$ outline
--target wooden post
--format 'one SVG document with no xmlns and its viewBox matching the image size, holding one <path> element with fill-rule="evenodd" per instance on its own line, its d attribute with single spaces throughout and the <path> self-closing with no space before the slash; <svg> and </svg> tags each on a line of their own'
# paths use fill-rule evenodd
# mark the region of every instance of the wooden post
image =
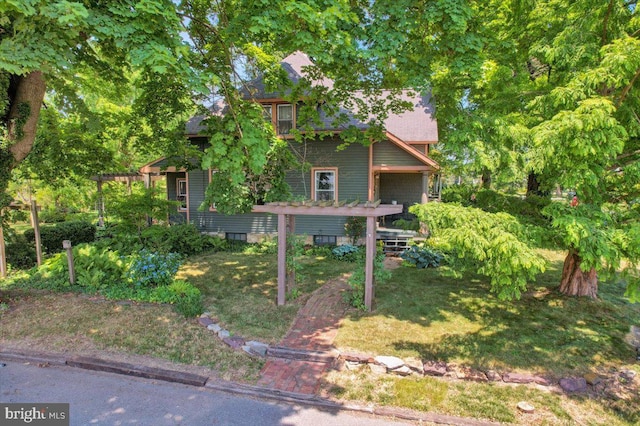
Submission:
<svg viewBox="0 0 640 426">
<path fill-rule="evenodd" d="M 98 218 L 98 227 L 104 227 L 104 205 L 103 194 L 102 190 L 103 182 L 101 176 L 99 176 L 97 182 L 97 196 Z"/>
<path fill-rule="evenodd" d="M 5 278 L 7 275 L 6 251 L 6 249 L 4 237 L 3 228 L 0 217 L 0 278 Z"/>
<path fill-rule="evenodd" d="M 295 250 L 293 246 L 295 243 L 294 239 L 295 227 L 295 215 L 286 215 L 287 219 L 287 235 L 292 237 L 287 239 L 287 246 L 288 256 L 292 256 L 291 260 L 292 260 L 290 267 L 287 271 L 287 279 L 286 277 L 287 290 L 291 290 L 296 287 L 296 273 L 294 265 L 295 265 Z"/>
<path fill-rule="evenodd" d="M 66 251 L 67 252 L 67 256 L 69 272 L 69 277 L 71 285 L 75 284 L 75 275 L 73 255 L 71 241 L 69 240 L 63 240 L 63 247 Z"/>
<path fill-rule="evenodd" d="M 374 286 L 374 264 L 376 253 L 376 243 L 375 216 L 367 216 L 366 220 L 367 224 L 366 231 L 366 243 L 365 276 L 365 291 L 364 298 L 365 305 L 368 311 L 372 310 Z"/>
<path fill-rule="evenodd" d="M 40 266 L 42 265 L 42 251 L 40 233 L 38 217 L 37 212 L 37 206 L 35 200 L 31 200 L 31 220 L 32 226 L 34 230 L 35 241 L 35 245 L 37 260 L 37 265 Z"/>
<path fill-rule="evenodd" d="M 277 305 L 281 306 L 285 304 L 286 296 L 286 258 L 287 222 L 287 218 L 285 214 L 278 214 L 278 286 Z"/>
</svg>

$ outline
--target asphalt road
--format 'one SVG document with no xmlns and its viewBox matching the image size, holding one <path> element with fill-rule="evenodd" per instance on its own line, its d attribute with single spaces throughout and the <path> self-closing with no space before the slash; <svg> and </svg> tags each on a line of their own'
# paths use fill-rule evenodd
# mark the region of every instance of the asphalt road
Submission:
<svg viewBox="0 0 640 426">
<path fill-rule="evenodd" d="M 0 402 L 70 403 L 70 425 L 76 426 L 93 425 L 133 425 L 142 426 L 183 425 L 187 426 L 216 425 L 331 425 L 357 426 L 408 425 L 405 423 L 349 411 L 337 410 L 327 411 L 291 403 L 266 401 L 236 396 L 206 388 L 190 386 L 68 367 L 52 366 L 41 368 L 36 365 L 10 361 L 0 368 Z"/>
</svg>

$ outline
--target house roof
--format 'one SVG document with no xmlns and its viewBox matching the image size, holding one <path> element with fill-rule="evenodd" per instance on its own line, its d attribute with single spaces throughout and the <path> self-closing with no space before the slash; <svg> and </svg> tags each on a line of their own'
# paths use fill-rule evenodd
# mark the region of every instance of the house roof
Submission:
<svg viewBox="0 0 640 426">
<path fill-rule="evenodd" d="M 384 90 L 378 95 L 379 99 L 391 101 L 403 101 L 411 104 L 412 108 L 404 112 L 396 113 L 390 111 L 384 122 L 385 130 L 395 144 L 404 144 L 403 149 L 422 160 L 429 159 L 425 163 L 437 167 L 436 163 L 409 144 L 414 143 L 434 143 L 438 141 L 438 130 L 435 115 L 435 105 L 431 93 L 419 93 L 414 90 L 405 90 L 393 92 L 389 90 Z M 311 59 L 305 54 L 301 52 L 295 52 L 282 60 L 281 64 L 291 82 L 296 83 L 309 75 L 306 68 L 314 65 Z M 257 101 L 276 100 L 282 99 L 288 91 L 267 91 L 263 78 L 258 78 L 246 84 L 241 91 L 245 97 L 253 99 Z M 354 112 L 341 108 L 340 113 L 349 117 L 349 121 L 340 128 L 334 128 L 334 117 L 327 116 L 321 111 L 322 126 L 316 126 L 317 130 L 341 131 L 348 126 L 352 125 L 363 130 L 367 128 L 368 124 L 356 118 Z M 203 134 L 207 129 L 202 122 L 206 116 L 200 115 L 192 118 L 187 122 L 185 131 L 189 135 Z M 325 77 L 318 79 L 312 79 L 311 84 L 332 88 L 334 83 L 331 79 Z M 224 113 L 224 107 L 220 102 L 212 108 L 212 114 L 219 114 Z M 367 100 L 362 90 L 353 93 L 355 98 Z"/>
<path fill-rule="evenodd" d="M 421 94 L 413 90 L 403 90 L 399 93 L 392 93 L 389 89 L 380 93 L 380 99 L 391 99 L 393 95 L 395 100 L 410 102 L 414 108 L 401 113 L 390 112 L 384 123 L 386 129 L 397 137 L 406 142 L 416 142 L 433 143 L 438 141 L 437 123 L 435 117 L 435 107 L 430 93 Z M 285 58 L 281 63 L 290 80 L 296 83 L 308 75 L 306 68 L 314 65 L 311 59 L 305 54 L 301 52 L 295 52 Z M 281 99 L 288 92 L 267 92 L 262 77 L 249 82 L 243 91 L 244 95 L 258 101 L 263 100 Z M 353 117 L 346 125 L 353 125 L 363 129 L 368 125 L 356 119 L 353 115 L 353 111 L 343 110 L 339 111 Z M 328 88 L 333 88 L 333 81 L 325 77 L 319 80 L 312 80 L 311 85 L 321 85 Z M 332 128 L 333 117 L 321 116 L 324 125 L 323 130 L 341 130 Z M 355 91 L 353 96 L 366 101 L 363 91 Z"/>
</svg>

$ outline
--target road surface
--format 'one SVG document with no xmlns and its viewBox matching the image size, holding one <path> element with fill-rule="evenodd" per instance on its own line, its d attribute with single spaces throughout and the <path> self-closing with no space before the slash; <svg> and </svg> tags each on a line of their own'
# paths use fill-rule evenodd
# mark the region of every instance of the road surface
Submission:
<svg viewBox="0 0 640 426">
<path fill-rule="evenodd" d="M 36 365 L 10 361 L 0 368 L 0 402 L 63 403 L 70 403 L 70 426 L 99 425 L 133 425 L 142 426 L 181 425 L 188 426 L 221 425 L 321 425 L 359 426 L 408 425 L 406 423 L 343 410 L 322 410 L 307 406 L 241 397 L 210 389 L 68 367 L 52 366 L 41 368 Z"/>
</svg>

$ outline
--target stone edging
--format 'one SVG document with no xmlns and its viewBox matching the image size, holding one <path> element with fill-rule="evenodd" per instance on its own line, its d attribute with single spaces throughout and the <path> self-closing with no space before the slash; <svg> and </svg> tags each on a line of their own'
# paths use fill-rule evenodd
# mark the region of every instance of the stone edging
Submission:
<svg viewBox="0 0 640 426">
<path fill-rule="evenodd" d="M 215 321 L 211 318 L 210 313 L 205 312 L 198 319 L 199 324 L 211 331 L 224 343 L 231 348 L 237 350 L 241 350 L 250 355 L 265 358 L 269 345 L 265 343 L 257 341 L 247 341 L 241 336 L 232 335 L 229 331 L 223 328 Z"/>
<path fill-rule="evenodd" d="M 557 381 L 536 375 L 513 372 L 499 372 L 492 370 L 483 371 L 452 363 L 437 361 L 411 359 L 405 360 L 392 356 L 373 356 L 352 352 L 345 352 L 340 355 L 346 369 L 353 370 L 368 366 L 372 372 L 379 374 L 392 374 L 400 376 L 416 375 L 420 376 L 443 377 L 460 380 L 479 382 L 500 382 L 510 384 L 516 384 L 537 385 L 547 387 L 559 386 L 564 392 L 569 393 L 585 392 L 589 391 L 600 394 L 604 394 L 616 398 L 637 386 L 633 383 L 637 372 L 628 369 L 612 370 L 605 374 L 588 373 L 581 377 L 574 376 L 561 378 Z"/>
<path fill-rule="evenodd" d="M 211 331 L 224 343 L 232 349 L 241 350 L 251 356 L 265 358 L 269 356 L 279 358 L 306 359 L 310 356 L 323 359 L 314 359 L 315 361 L 326 362 L 336 359 L 336 354 L 347 370 L 354 370 L 366 365 L 373 372 L 379 374 L 391 374 L 401 376 L 427 376 L 477 382 L 488 382 L 512 384 L 535 385 L 551 388 L 558 387 L 566 393 L 580 393 L 589 392 L 605 395 L 616 399 L 640 386 L 634 383 L 637 373 L 628 369 L 612 369 L 602 374 L 590 372 L 581 376 L 571 376 L 555 380 L 537 375 L 514 372 L 498 372 L 494 370 L 480 370 L 458 364 L 439 361 L 412 359 L 405 360 L 392 356 L 375 356 L 353 352 L 306 353 L 309 351 L 288 351 L 296 353 L 285 355 L 280 353 L 288 348 L 272 347 L 260 341 L 246 341 L 243 337 L 232 334 L 213 319 L 210 313 L 203 313 L 198 320 L 199 324 Z"/>
</svg>

